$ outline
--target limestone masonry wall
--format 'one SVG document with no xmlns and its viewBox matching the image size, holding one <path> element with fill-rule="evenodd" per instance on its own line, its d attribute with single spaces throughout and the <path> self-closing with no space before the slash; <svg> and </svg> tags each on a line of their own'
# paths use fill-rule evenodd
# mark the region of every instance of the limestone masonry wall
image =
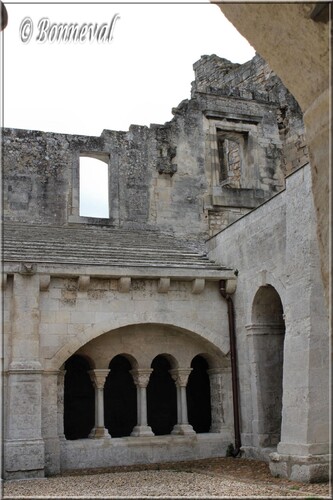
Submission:
<svg viewBox="0 0 333 500">
<path fill-rule="evenodd" d="M 272 474 L 307 481 L 324 480 L 328 473 L 328 368 L 329 364 L 328 325 L 320 276 L 309 160 L 302 117 L 297 102 L 259 55 L 242 66 L 212 55 L 195 62 L 191 97 L 172 109 L 173 119 L 165 124 L 131 125 L 128 131 L 104 130 L 99 137 L 13 129 L 2 130 L 3 160 L 4 270 L 3 276 L 4 342 L 4 478 L 42 477 L 70 469 L 221 456 L 237 441 L 236 390 L 239 385 L 241 445 L 237 453 L 269 461 Z M 87 157 L 103 161 L 108 169 L 109 212 L 103 219 L 80 214 L 80 160 Z M 230 311 L 231 297 L 234 304 L 236 357 L 231 356 L 232 325 Z"/>
<path fill-rule="evenodd" d="M 132 125 L 127 133 L 105 130 L 99 138 L 46 132 L 3 129 L 4 171 L 4 216 L 6 220 L 45 224 L 66 225 L 76 223 L 92 223 L 125 228 L 153 228 L 200 241 L 222 229 L 284 188 L 284 176 L 309 161 L 301 114 L 297 103 L 259 56 L 241 66 L 214 56 L 202 56 L 194 66 L 196 78 L 192 88 L 192 98 L 173 109 L 174 119 L 163 125 L 140 126 Z M 101 220 L 88 219 L 79 216 L 78 207 L 79 166 L 80 156 L 105 157 L 109 170 L 109 218 Z M 227 148 L 234 147 L 233 160 Z"/>
</svg>

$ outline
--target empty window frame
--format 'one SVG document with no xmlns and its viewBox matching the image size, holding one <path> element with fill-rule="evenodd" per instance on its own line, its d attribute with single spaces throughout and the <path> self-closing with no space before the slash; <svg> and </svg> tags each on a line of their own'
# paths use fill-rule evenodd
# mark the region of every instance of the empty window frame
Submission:
<svg viewBox="0 0 333 500">
<path fill-rule="evenodd" d="M 82 154 L 80 157 L 79 180 L 79 213 L 80 217 L 109 218 L 110 214 L 109 201 L 109 162 L 105 159 L 100 159 Z"/>
</svg>

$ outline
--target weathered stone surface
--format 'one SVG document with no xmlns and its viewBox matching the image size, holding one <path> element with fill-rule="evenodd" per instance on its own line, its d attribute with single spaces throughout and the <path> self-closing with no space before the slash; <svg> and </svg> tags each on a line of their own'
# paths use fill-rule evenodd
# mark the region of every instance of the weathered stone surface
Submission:
<svg viewBox="0 0 333 500">
<path fill-rule="evenodd" d="M 219 6 L 223 13 L 238 30 L 265 59 L 282 80 L 284 84 L 298 101 L 304 114 L 308 144 L 311 157 L 311 170 L 313 181 L 312 189 L 317 217 L 317 231 L 321 260 L 321 271 L 324 283 L 326 302 L 329 303 L 329 213 L 329 187 L 330 144 L 329 140 L 331 99 L 329 74 L 330 70 L 329 54 L 330 50 L 330 5 L 313 3 L 277 4 L 272 3 L 254 4 L 237 2 L 233 4 L 220 2 Z"/>
<path fill-rule="evenodd" d="M 222 256 L 226 264 L 237 261 L 239 270 L 235 305 L 237 316 L 237 343 L 239 351 L 239 373 L 241 384 L 242 429 L 244 436 L 244 451 L 250 456 L 257 456 L 261 447 L 263 459 L 267 459 L 266 446 L 275 446 L 269 439 L 276 439 L 273 432 L 265 437 L 262 433 L 262 416 L 270 412 L 267 387 L 262 393 L 262 386 L 278 378 L 283 381 L 281 434 L 276 442 L 278 454 L 273 455 L 271 469 L 275 474 L 300 480 L 314 481 L 318 470 L 317 480 L 328 478 L 329 402 L 329 330 L 322 283 L 319 271 L 319 252 L 315 234 L 315 218 L 311 193 L 311 183 L 310 166 L 308 165 L 286 178 L 286 190 L 223 231 L 216 238 L 209 240 L 209 256 L 218 261 Z M 283 356 L 280 363 L 284 373 L 279 377 L 272 367 L 278 349 L 266 343 L 269 336 L 275 342 L 280 334 L 280 326 L 273 335 L 274 317 L 269 325 L 258 324 L 254 310 L 256 292 L 268 288 L 276 291 L 281 299 L 285 329 Z M 265 310 L 269 313 L 272 301 L 266 303 Z M 298 459 L 299 455 L 305 458 L 300 466 Z M 272 423 L 277 416 L 271 415 L 268 420 Z M 252 412 L 248 409 L 251 400 Z M 246 345 L 246 332 L 249 341 Z"/>
<path fill-rule="evenodd" d="M 224 454 L 234 439 L 233 402 L 230 350 L 232 319 L 220 294 L 220 280 L 226 282 L 226 294 L 232 294 L 235 306 L 242 449 L 247 456 L 267 459 L 273 451 L 272 472 L 304 480 L 326 477 L 328 435 L 328 377 L 327 318 L 322 302 L 323 291 L 319 273 L 307 148 L 300 107 L 260 56 L 240 66 L 214 56 L 204 56 L 194 65 L 195 75 L 191 98 L 173 109 L 174 119 L 163 125 L 131 126 L 128 132 L 104 131 L 99 138 L 4 129 L 4 263 L 5 431 L 5 477 L 36 477 L 54 474 L 63 469 L 206 457 Z M 89 156 L 107 163 L 109 171 L 109 219 L 79 216 L 80 158 Z M 122 423 L 112 433 L 113 419 Z M 116 413 L 127 402 L 121 417 Z M 159 423 L 170 417 L 166 427 Z"/>
</svg>

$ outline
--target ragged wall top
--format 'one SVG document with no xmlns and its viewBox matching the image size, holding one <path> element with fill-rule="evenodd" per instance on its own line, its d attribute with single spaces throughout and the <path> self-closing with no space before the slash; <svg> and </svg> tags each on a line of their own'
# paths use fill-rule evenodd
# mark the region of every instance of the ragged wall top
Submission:
<svg viewBox="0 0 333 500">
<path fill-rule="evenodd" d="M 289 174 L 309 161 L 308 150 L 305 143 L 305 136 L 302 112 L 296 100 L 261 56 L 257 54 L 253 59 L 242 65 L 232 63 L 215 55 L 204 56 L 194 64 L 195 80 L 192 84 L 192 97 L 198 93 L 228 97 L 242 101 L 254 101 L 258 103 L 266 103 L 272 107 L 276 106 L 276 117 L 281 141 L 280 156 L 284 176 Z"/>
<path fill-rule="evenodd" d="M 269 198 L 284 187 L 284 176 L 308 160 L 304 137 L 302 117 L 297 103 L 259 56 L 243 65 L 237 65 L 216 56 L 203 56 L 194 66 L 196 78 L 192 88 L 192 97 L 173 109 L 174 118 L 164 125 L 138 126 L 132 125 L 127 133 L 104 130 L 100 137 L 92 137 L 12 129 L 3 129 L 4 215 L 5 220 L 42 224 L 70 225 L 75 224 L 91 224 L 129 229 L 155 229 L 192 239 L 203 240 Z M 107 162 L 109 171 L 109 219 L 82 218 L 79 213 L 79 165 L 81 156 L 95 157 Z"/>
</svg>

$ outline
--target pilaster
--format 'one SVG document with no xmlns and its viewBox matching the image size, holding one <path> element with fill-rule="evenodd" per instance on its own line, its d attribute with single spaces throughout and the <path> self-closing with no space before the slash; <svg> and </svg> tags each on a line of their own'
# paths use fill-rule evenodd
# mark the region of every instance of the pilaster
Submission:
<svg viewBox="0 0 333 500">
<path fill-rule="evenodd" d="M 225 368 L 216 368 L 208 369 L 207 372 L 209 376 L 211 397 L 211 425 L 210 432 L 215 433 L 224 433 L 230 438 L 233 429 L 232 414 L 232 409 L 230 403 L 232 398 L 231 385 L 231 370 L 230 366 Z"/>
<path fill-rule="evenodd" d="M 53 475 L 60 472 L 60 446 L 58 430 L 58 385 L 59 371 L 51 371 L 49 372 L 44 372 L 42 379 L 42 434 L 45 445 L 45 471 L 47 475 Z"/>
<path fill-rule="evenodd" d="M 11 356 L 8 370 L 6 374 L 6 400 L 4 420 L 4 478 L 23 478 L 44 477 L 45 458 L 44 453 L 44 441 L 42 437 L 42 375 L 39 352 L 39 279 L 33 266 L 21 266 L 21 273 L 14 274 L 13 288 L 12 330 L 11 343 Z"/>
</svg>

